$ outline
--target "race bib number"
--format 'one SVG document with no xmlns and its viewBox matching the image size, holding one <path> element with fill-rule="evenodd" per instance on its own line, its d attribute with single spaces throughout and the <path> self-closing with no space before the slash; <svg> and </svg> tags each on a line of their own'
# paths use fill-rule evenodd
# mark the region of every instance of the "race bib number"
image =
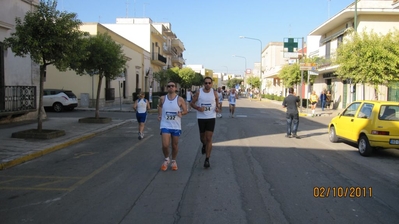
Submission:
<svg viewBox="0 0 399 224">
<path fill-rule="evenodd" d="M 168 120 L 175 120 L 177 115 L 177 112 L 166 112 L 165 115 L 165 119 Z"/>
<path fill-rule="evenodd" d="M 211 104 L 200 104 L 202 105 L 200 106 L 204 108 L 204 112 L 209 111 L 211 111 Z"/>
</svg>

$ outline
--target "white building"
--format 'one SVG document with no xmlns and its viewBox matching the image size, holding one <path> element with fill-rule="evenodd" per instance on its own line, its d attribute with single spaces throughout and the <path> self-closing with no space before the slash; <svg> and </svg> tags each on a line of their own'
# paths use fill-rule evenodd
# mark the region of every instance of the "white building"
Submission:
<svg viewBox="0 0 399 224">
<path fill-rule="evenodd" d="M 308 47 L 308 54 L 310 58 L 316 56 L 324 59 L 324 63 L 318 65 L 318 76 L 312 89 L 319 93 L 323 90 L 329 90 L 332 92 L 335 108 L 342 108 L 354 100 L 369 99 L 374 99 L 374 88 L 368 85 L 354 84 L 354 85 L 347 80 L 338 79 L 334 73 L 338 66 L 332 66 L 331 60 L 335 55 L 336 49 L 344 40 L 348 28 L 356 28 L 357 32 L 363 32 L 366 28 L 366 32 L 372 30 L 377 33 L 384 34 L 391 31 L 395 28 L 399 27 L 399 5 L 398 1 L 392 0 L 358 0 L 357 5 L 353 3 L 312 31 L 310 33 L 307 39 Z M 389 88 L 382 86 L 379 89 L 378 98 L 382 100 L 399 100 L 399 89 Z M 357 22 L 355 25 L 355 16 L 356 15 Z"/>
<path fill-rule="evenodd" d="M 36 6 L 39 5 L 39 0 L 24 1 L 6 0 L 2 0 L 0 3 L 0 123 L 10 122 L 24 120 L 28 120 L 37 118 L 37 111 L 39 96 L 40 73 L 38 64 L 32 62 L 29 55 L 26 57 L 17 57 L 10 48 L 6 49 L 3 44 L 4 39 L 10 37 L 16 30 L 15 18 L 19 17 L 23 20 L 25 14 L 29 11 L 35 10 Z"/>
</svg>

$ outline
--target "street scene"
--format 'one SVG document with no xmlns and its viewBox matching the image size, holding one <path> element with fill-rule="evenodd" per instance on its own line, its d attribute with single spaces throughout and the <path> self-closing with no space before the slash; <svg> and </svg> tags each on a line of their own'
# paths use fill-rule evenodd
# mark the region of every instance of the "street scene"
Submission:
<svg viewBox="0 0 399 224">
<path fill-rule="evenodd" d="M 395 224 L 399 222 L 399 26 L 399 0 L 303 0 L 296 3 L 258 0 L 248 1 L 218 1 L 98 0 L 94 1 L 62 0 L 1 0 L 0 5 L 0 224 L 42 223 L 47 224 L 137 224 L 158 223 L 167 224 L 362 223 Z"/>
<path fill-rule="evenodd" d="M 228 111 L 225 104 L 223 117 L 216 120 L 210 169 L 206 169 L 202 166 L 204 158 L 200 151 L 201 145 L 194 111 L 183 117 L 182 132 L 179 143 L 178 170 L 161 171 L 162 155 L 158 121 L 155 114 L 149 114 L 144 140 L 137 140 L 137 123 L 134 118 L 134 113 L 117 111 L 101 112 L 105 116 L 129 122 L 98 134 L 80 143 L 72 144 L 54 152 L 0 172 L 0 214 L 3 223 L 321 223 L 395 223 L 398 219 L 399 197 L 398 192 L 399 172 L 397 162 L 399 150 L 383 150 L 368 158 L 360 156 L 355 146 L 344 142 L 332 143 L 328 140 L 327 125 L 332 116 L 300 117 L 298 134 L 302 139 L 284 138 L 286 125 L 285 112 L 279 103 L 270 101 L 253 101 L 243 98 L 237 101 L 236 117 L 228 119 Z M 92 111 L 77 110 L 60 114 L 53 112 L 48 112 L 49 120 L 69 120 L 72 124 Z"/>
</svg>

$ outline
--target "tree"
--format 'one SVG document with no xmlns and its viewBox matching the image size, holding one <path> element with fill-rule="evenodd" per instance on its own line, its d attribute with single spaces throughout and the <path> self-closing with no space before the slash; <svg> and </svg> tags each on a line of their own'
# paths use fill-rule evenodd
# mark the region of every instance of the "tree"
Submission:
<svg viewBox="0 0 399 224">
<path fill-rule="evenodd" d="M 193 80 L 192 85 L 196 86 L 200 86 L 203 85 L 203 79 L 204 79 L 202 75 L 201 74 L 196 72 L 195 75 L 194 79 Z"/>
<path fill-rule="evenodd" d="M 249 84 L 252 88 L 256 88 L 260 89 L 261 85 L 261 81 L 259 77 L 251 76 L 252 77 L 248 77 L 246 81 L 248 85 Z"/>
<path fill-rule="evenodd" d="M 287 87 L 291 87 L 296 85 L 301 82 L 301 74 L 299 64 L 285 64 L 279 72 L 278 77 L 283 80 L 284 85 Z"/>
<path fill-rule="evenodd" d="M 22 22 L 21 18 L 15 18 L 16 26 L 16 30 L 9 38 L 5 38 L 4 43 L 6 47 L 10 47 L 17 56 L 26 57 L 29 53 L 31 60 L 40 65 L 40 78 L 38 116 L 38 124 L 37 129 L 40 133 L 42 129 L 43 99 L 43 85 L 46 74 L 46 67 L 52 63 L 59 71 L 65 71 L 70 65 L 72 60 L 86 55 L 83 52 L 83 36 L 87 34 L 78 30 L 82 22 L 77 19 L 75 13 L 60 12 L 56 9 L 57 5 L 57 1 L 51 0 L 46 1 L 40 1 L 39 5 L 36 10 L 27 12 Z"/>
<path fill-rule="evenodd" d="M 237 84 L 240 85 L 242 81 L 242 79 L 232 78 L 234 79 L 230 79 L 228 80 L 226 85 L 230 88 L 235 88 L 235 87 Z"/>
<path fill-rule="evenodd" d="M 168 71 L 166 70 L 161 70 L 157 72 L 152 73 L 155 80 L 159 83 L 162 89 L 163 90 L 169 80 L 169 78 Z"/>
<path fill-rule="evenodd" d="M 353 31 L 345 38 L 344 43 L 339 46 L 337 50 L 337 56 L 333 63 L 339 65 L 336 71 L 337 76 L 343 80 L 350 79 L 352 83 L 360 83 L 372 85 L 375 90 L 375 96 L 378 100 L 378 85 L 389 85 L 399 81 L 399 32 L 396 30 L 385 35 L 379 35 L 373 31 L 369 32 L 364 31 L 359 33 Z"/>
<path fill-rule="evenodd" d="M 181 79 L 181 83 L 180 83 L 183 88 L 191 88 L 192 84 L 193 85 L 195 78 L 195 71 L 188 67 L 186 67 L 179 70 L 179 75 Z"/>
<path fill-rule="evenodd" d="M 84 60 L 80 61 L 80 64 L 78 68 L 76 68 L 78 74 L 82 75 L 83 74 L 99 75 L 99 78 L 97 88 L 96 107 L 95 114 L 95 118 L 99 120 L 99 103 L 102 81 L 104 77 L 108 79 L 112 80 L 118 77 L 124 71 L 126 64 L 127 60 L 122 50 L 122 46 L 118 44 L 106 33 L 99 33 L 95 36 L 90 37 L 87 41 L 86 51 L 88 52 L 88 56 Z"/>
</svg>

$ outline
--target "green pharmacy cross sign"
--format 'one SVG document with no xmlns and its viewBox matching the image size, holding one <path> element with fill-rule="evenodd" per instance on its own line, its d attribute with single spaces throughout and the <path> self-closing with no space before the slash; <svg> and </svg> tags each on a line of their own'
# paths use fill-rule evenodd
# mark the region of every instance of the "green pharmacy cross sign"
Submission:
<svg viewBox="0 0 399 224">
<path fill-rule="evenodd" d="M 295 51 L 293 50 L 298 48 L 298 42 L 296 42 L 294 38 L 284 38 L 284 48 L 287 48 L 288 50 L 288 52 L 293 52 Z"/>
</svg>

